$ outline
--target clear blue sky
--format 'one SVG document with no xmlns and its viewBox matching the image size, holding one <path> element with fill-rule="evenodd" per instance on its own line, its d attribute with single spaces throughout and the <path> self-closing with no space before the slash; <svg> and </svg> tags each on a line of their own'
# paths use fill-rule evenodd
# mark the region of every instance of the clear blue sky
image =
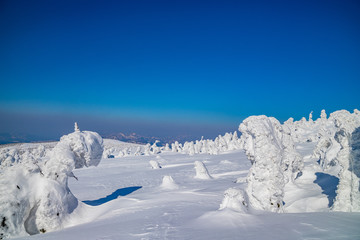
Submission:
<svg viewBox="0 0 360 240">
<path fill-rule="evenodd" d="M 29 116 L 52 116 L 75 119 L 80 116 L 114 121 L 143 122 L 149 121 L 165 123 L 207 124 L 235 129 L 246 116 L 263 114 L 275 117 L 282 121 L 290 117 L 300 119 L 314 109 L 316 118 L 324 107 L 329 112 L 340 109 L 352 110 L 360 107 L 360 1 L 151 1 L 124 0 L 118 1 L 25 1 L 1 0 L 0 5 L 0 110 L 7 120 L 0 120 L 2 131 L 11 130 L 10 123 L 15 121 L 16 116 L 25 119 Z M 132 124 L 135 133 L 139 125 Z"/>
</svg>

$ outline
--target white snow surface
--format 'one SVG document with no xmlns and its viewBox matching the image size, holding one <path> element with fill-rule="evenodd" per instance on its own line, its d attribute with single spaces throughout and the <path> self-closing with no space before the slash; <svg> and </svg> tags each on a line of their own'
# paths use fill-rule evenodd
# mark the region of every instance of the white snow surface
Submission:
<svg viewBox="0 0 360 240">
<path fill-rule="evenodd" d="M 149 156 L 136 156 L 124 158 L 103 159 L 98 166 L 74 170 L 74 174 L 78 177 L 79 181 L 69 178 L 69 187 L 76 198 L 82 201 L 68 219 L 62 230 L 16 239 L 44 239 L 48 240 L 77 239 L 106 240 L 129 239 L 240 239 L 285 239 L 358 239 L 360 235 L 360 230 L 358 226 L 360 219 L 360 213 L 328 212 L 327 201 L 318 203 L 319 199 L 327 199 L 318 185 L 314 183 L 311 177 L 300 178 L 308 190 L 312 190 L 312 201 L 304 201 L 300 207 L 311 209 L 311 212 L 292 213 L 286 209 L 287 202 L 284 206 L 286 213 L 277 214 L 269 212 L 252 210 L 248 212 L 239 211 L 237 203 L 224 203 L 224 192 L 230 188 L 236 188 L 244 191 L 246 183 L 234 183 L 238 177 L 246 177 L 251 164 L 244 153 L 238 150 L 218 155 L 189 155 L 174 153 L 162 153 L 160 161 L 155 155 Z M 214 175 L 213 179 L 202 181 L 194 178 L 194 161 L 204 161 L 209 171 Z M 163 168 L 154 170 L 149 167 L 149 160 L 156 160 L 161 162 Z M 169 188 L 169 177 L 164 180 L 164 176 L 170 176 L 179 188 Z M 315 159 L 309 159 L 313 164 L 317 164 Z M 312 145 L 307 152 L 311 156 Z M 313 171 L 309 174 L 316 178 Z M 221 204 L 226 207 L 219 210 Z M 128 191 L 135 190 L 127 195 Z M 125 192 L 122 197 L 121 191 Z"/>
<path fill-rule="evenodd" d="M 22 184 L 20 192 L 27 188 L 42 189 L 57 193 L 61 196 L 72 196 L 66 203 L 77 202 L 75 206 L 67 206 L 66 217 L 62 218 L 61 225 L 50 229 L 44 234 L 28 235 L 32 230 L 40 232 L 34 224 L 33 214 L 22 210 L 27 222 L 14 222 L 26 227 L 27 231 L 23 230 L 12 234 L 17 239 L 92 239 L 96 240 L 133 239 L 317 239 L 360 239 L 360 214 L 357 208 L 359 188 L 359 137 L 360 113 L 356 109 L 353 113 L 339 111 L 332 113 L 328 119 L 324 110 L 321 114 L 321 118 L 314 121 L 311 113 L 308 121 L 304 119 L 295 122 L 291 119 L 281 125 L 276 119 L 263 116 L 251 117 L 243 122 L 240 128 L 242 135 L 240 139 L 234 134 L 226 134 L 214 140 L 201 140 L 180 144 L 176 142 L 170 146 L 160 147 L 156 145 L 130 145 L 110 140 L 105 140 L 105 152 L 101 162 L 81 160 L 78 164 L 87 168 L 66 168 L 68 183 L 66 191 L 49 186 L 45 186 L 41 180 L 28 177 L 24 172 L 39 171 L 34 167 L 29 169 L 15 168 L 24 158 L 19 156 L 42 154 L 47 159 L 53 151 L 43 151 L 42 147 L 36 147 L 26 155 L 19 155 L 23 150 L 17 149 L 18 157 L 9 150 L 3 151 L 6 157 L 0 156 L 3 165 L 0 170 L 15 166 L 5 179 L 16 179 L 15 183 Z M 0 187 L 8 195 L 17 194 L 18 188 L 9 188 L 10 181 L 0 182 Z M 0 209 L 11 207 L 17 202 L 7 203 L 3 201 Z M 20 209 L 26 209 L 27 202 L 20 202 Z M 152 169 L 153 163 L 161 164 L 161 168 Z M 256 196 L 259 201 L 259 207 L 252 201 Z M 194 177 L 198 175 L 207 176 L 206 180 Z M 74 144 L 73 152 L 81 153 Z M 64 208 L 66 204 L 59 202 L 59 207 Z M 272 210 L 278 208 L 278 202 L 282 211 Z M 49 224 L 54 224 L 50 217 Z M 55 176 L 50 174 L 50 179 Z M 2 174 L 0 181 L 4 179 Z"/>
</svg>

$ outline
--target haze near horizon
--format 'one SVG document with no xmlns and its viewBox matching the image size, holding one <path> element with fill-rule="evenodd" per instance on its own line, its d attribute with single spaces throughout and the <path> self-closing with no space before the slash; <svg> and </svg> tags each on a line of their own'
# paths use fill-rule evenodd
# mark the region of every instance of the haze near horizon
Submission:
<svg viewBox="0 0 360 240">
<path fill-rule="evenodd" d="M 58 138 L 72 129 L 74 120 L 83 128 L 104 133 L 113 132 L 136 133 L 149 136 L 175 138 L 182 135 L 194 138 L 213 137 L 226 131 L 235 131 L 242 120 L 251 115 L 262 115 L 273 116 L 282 121 L 292 116 L 297 120 L 314 110 L 314 119 L 319 116 L 321 109 L 331 112 L 341 109 L 352 110 L 359 107 L 360 67 L 360 19 L 359 15 L 360 5 L 357 1 L 303 1 L 299 2 L 277 1 L 220 1 L 105 1 L 2 1 L 0 8 L 0 76 L 2 86 L 0 90 L 0 134 L 32 135 L 44 140 Z"/>
</svg>

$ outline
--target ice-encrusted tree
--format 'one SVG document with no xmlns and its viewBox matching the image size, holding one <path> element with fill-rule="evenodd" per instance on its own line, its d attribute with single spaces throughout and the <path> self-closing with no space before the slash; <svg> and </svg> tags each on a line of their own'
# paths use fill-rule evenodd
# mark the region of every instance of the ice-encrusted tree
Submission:
<svg viewBox="0 0 360 240">
<path fill-rule="evenodd" d="M 200 179 L 210 179 L 212 178 L 209 173 L 204 163 L 200 161 L 196 161 L 194 162 L 196 173 L 195 178 Z"/>
<path fill-rule="evenodd" d="M 42 233 L 55 230 L 61 228 L 64 220 L 79 204 L 78 200 L 73 195 L 68 187 L 68 177 L 74 177 L 73 170 L 78 168 L 98 165 L 101 159 L 103 150 L 103 144 L 102 139 L 97 133 L 85 131 L 83 132 L 78 131 L 62 137 L 56 146 L 47 154 L 42 158 L 34 159 L 36 158 L 25 159 L 17 164 L 1 169 L 0 178 L 0 219 L 2 222 L 0 226 L 0 233 L 2 237 L 21 236 L 21 235 Z"/>
<path fill-rule="evenodd" d="M 249 198 L 249 202 L 254 208 L 274 212 L 283 212 L 284 187 L 287 181 L 294 179 L 301 171 L 303 166 L 302 159 L 296 151 L 289 132 L 284 130 L 278 120 L 272 117 L 263 116 L 252 116 L 244 120 L 239 126 L 239 130 L 242 134 L 241 139 L 243 148 L 252 165 L 247 178 L 247 184 L 246 192 Z"/>
<path fill-rule="evenodd" d="M 312 120 L 313 116 L 313 111 L 311 111 L 309 115 L 309 122 L 313 122 L 313 118 Z"/>
<path fill-rule="evenodd" d="M 326 119 L 327 121 L 327 115 L 325 110 L 323 110 L 325 109 L 321 110 L 321 115 L 320 116 L 321 120 L 325 121 Z"/>
<path fill-rule="evenodd" d="M 76 132 L 80 132 L 80 130 L 76 121 L 74 124 L 74 131 Z"/>
<path fill-rule="evenodd" d="M 329 119 L 333 119 L 337 130 L 334 137 L 341 147 L 336 157 L 336 161 L 340 164 L 341 170 L 339 173 L 339 183 L 336 191 L 337 195 L 332 209 L 336 211 L 356 212 L 360 212 L 360 194 L 359 190 L 360 176 L 360 116 L 355 113 L 353 114 L 345 110 L 341 110 L 331 114 Z"/>
</svg>

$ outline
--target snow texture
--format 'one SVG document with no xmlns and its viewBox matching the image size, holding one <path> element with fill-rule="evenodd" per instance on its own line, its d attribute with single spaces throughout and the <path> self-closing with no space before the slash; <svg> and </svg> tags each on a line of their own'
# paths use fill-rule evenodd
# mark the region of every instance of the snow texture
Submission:
<svg viewBox="0 0 360 240">
<path fill-rule="evenodd" d="M 76 123 L 74 133 L 62 137 L 58 143 L 26 144 L 0 147 L 0 238 L 17 237 L 33 235 L 33 239 L 225 239 L 281 239 L 357 239 L 360 235 L 357 224 L 360 220 L 359 210 L 360 144 L 360 112 L 355 109 L 353 113 L 343 110 L 327 115 L 323 109 L 320 119 L 314 120 L 311 112 L 308 120 L 295 121 L 291 118 L 283 124 L 274 118 L 263 116 L 252 116 L 243 121 L 239 127 L 241 138 L 235 133 L 228 133 L 213 140 L 203 139 L 182 143 L 175 142 L 161 147 L 157 143 L 144 145 L 126 143 L 106 139 L 103 144 L 100 136 L 91 132 L 81 132 Z M 163 168 L 152 171 L 148 165 L 158 167 L 159 160 Z M 201 181 L 194 179 L 194 161 L 197 179 L 211 179 L 211 181 Z M 105 157 L 97 168 L 82 168 L 99 165 L 101 156 Z M 211 170 L 211 177 L 207 169 Z M 275 214 L 281 212 L 288 214 Z"/>
</svg>

